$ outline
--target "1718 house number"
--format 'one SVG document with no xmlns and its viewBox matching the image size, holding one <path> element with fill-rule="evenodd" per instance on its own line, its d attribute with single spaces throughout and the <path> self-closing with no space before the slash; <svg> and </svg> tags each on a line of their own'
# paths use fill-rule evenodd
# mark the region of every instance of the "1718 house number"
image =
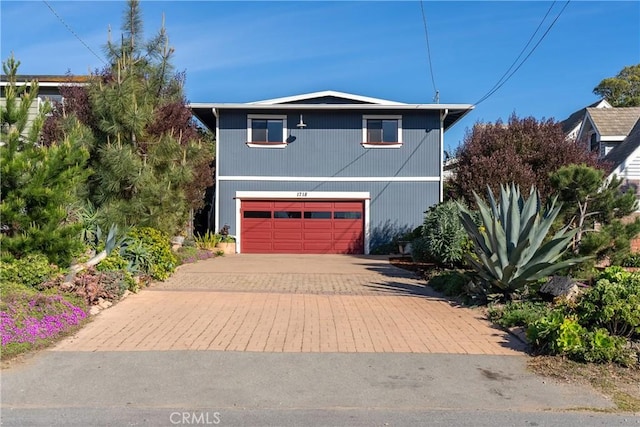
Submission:
<svg viewBox="0 0 640 427">
<path fill-rule="evenodd" d="M 298 197 L 307 197 L 308 193 L 306 192 L 297 192 L 296 195 Z"/>
</svg>

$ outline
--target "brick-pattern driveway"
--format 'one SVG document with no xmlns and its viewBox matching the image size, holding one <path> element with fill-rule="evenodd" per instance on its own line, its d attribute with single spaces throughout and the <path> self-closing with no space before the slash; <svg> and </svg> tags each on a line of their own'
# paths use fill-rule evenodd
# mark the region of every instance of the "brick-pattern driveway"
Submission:
<svg viewBox="0 0 640 427">
<path fill-rule="evenodd" d="M 204 261 L 194 265 L 183 266 L 172 278 L 128 298 L 98 315 L 96 319 L 72 337 L 60 343 L 54 350 L 85 351 L 203 350 L 277 352 L 386 352 L 496 354 L 509 355 L 522 354 L 523 345 L 502 331 L 494 328 L 477 311 L 458 307 L 429 293 L 422 283 L 409 273 L 391 266 L 385 258 L 368 257 L 295 255 L 236 255 Z"/>
</svg>

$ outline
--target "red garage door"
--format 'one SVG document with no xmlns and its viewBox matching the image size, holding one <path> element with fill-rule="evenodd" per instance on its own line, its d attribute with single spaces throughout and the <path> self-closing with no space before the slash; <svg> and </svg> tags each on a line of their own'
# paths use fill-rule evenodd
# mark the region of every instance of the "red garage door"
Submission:
<svg viewBox="0 0 640 427">
<path fill-rule="evenodd" d="M 364 241 L 363 237 L 364 225 L 363 201 L 268 201 L 248 200 L 241 203 L 241 251 L 245 253 L 364 253 Z"/>
</svg>

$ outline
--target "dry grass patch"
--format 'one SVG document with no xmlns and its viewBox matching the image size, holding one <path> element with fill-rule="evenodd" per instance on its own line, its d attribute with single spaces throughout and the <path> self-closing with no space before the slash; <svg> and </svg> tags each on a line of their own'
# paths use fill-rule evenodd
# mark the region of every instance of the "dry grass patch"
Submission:
<svg viewBox="0 0 640 427">
<path fill-rule="evenodd" d="M 613 364 L 589 364 L 572 361 L 561 357 L 545 356 L 539 356 L 531 359 L 528 364 L 529 369 L 537 374 L 553 378 L 566 383 L 589 385 L 611 399 L 618 407 L 613 411 L 632 412 L 640 412 L 640 365 L 628 368 Z"/>
</svg>

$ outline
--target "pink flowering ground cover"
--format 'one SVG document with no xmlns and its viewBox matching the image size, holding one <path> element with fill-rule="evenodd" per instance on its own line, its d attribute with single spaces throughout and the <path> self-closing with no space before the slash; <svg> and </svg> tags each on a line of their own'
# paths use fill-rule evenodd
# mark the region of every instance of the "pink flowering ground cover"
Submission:
<svg viewBox="0 0 640 427">
<path fill-rule="evenodd" d="M 52 339 L 70 330 L 81 323 L 87 316 L 86 310 L 73 304 L 58 294 L 40 294 L 19 293 L 8 295 L 2 303 L 0 313 L 0 326 L 1 342 L 3 354 L 12 352 L 8 351 L 12 345 L 18 345 L 22 348 L 26 347 L 35 347 L 48 342 Z"/>
</svg>

